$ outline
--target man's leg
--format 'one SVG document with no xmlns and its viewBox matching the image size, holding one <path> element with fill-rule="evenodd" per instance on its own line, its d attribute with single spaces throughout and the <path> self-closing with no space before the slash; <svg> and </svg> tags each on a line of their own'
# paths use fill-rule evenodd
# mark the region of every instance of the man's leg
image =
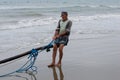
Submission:
<svg viewBox="0 0 120 80">
<path fill-rule="evenodd" d="M 64 44 L 60 44 L 59 49 L 59 60 L 56 66 L 61 66 L 62 58 L 63 56 L 63 52 Z"/>
<path fill-rule="evenodd" d="M 55 65 L 55 62 L 57 50 L 57 45 L 55 43 L 53 46 L 53 51 L 52 58 L 52 62 L 49 66 L 48 64 L 48 67 L 51 67 Z"/>
</svg>

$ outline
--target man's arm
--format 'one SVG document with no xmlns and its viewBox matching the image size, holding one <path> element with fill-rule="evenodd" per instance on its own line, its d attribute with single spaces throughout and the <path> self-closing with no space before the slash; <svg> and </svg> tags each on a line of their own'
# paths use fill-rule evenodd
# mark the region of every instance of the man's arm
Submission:
<svg viewBox="0 0 120 80">
<path fill-rule="evenodd" d="M 56 39 L 59 34 L 60 26 L 60 20 L 59 20 L 57 28 L 55 31 L 53 38 L 54 39 Z"/>
</svg>

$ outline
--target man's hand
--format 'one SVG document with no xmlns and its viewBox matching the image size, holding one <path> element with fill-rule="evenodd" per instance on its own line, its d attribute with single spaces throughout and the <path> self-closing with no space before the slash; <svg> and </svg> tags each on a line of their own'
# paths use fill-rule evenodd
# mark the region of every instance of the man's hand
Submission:
<svg viewBox="0 0 120 80">
<path fill-rule="evenodd" d="M 56 36 L 52 36 L 54 37 L 51 39 L 55 40 L 56 38 Z"/>
<path fill-rule="evenodd" d="M 53 36 L 53 40 L 55 40 L 55 39 L 60 37 L 60 35 L 55 35 L 57 36 Z"/>
<path fill-rule="evenodd" d="M 59 38 L 60 36 L 61 35 L 56 35 L 56 38 Z"/>
</svg>

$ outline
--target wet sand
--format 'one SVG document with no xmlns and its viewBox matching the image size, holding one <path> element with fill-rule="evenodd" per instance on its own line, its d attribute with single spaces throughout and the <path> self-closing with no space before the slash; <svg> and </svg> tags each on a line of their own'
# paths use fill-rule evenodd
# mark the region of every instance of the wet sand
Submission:
<svg viewBox="0 0 120 80">
<path fill-rule="evenodd" d="M 20 76 L 4 77 L 0 78 L 0 80 L 119 80 L 120 78 L 120 36 L 118 35 L 110 35 L 110 36 L 93 39 L 88 39 L 74 40 L 70 40 L 70 42 L 66 48 L 65 46 L 64 53 L 63 62 L 61 67 L 56 67 L 48 68 L 47 66 L 50 62 L 51 64 L 51 55 L 52 51 L 47 53 L 48 52 L 42 52 L 42 54 L 39 54 L 35 65 L 38 67 L 38 73 L 34 75 L 33 74 L 31 79 L 31 75 L 24 73 L 18 74 L 16 74 Z M 20 64 L 16 62 L 15 62 L 15 65 Z M 10 66 L 14 68 L 16 68 L 15 66 Z M 10 67 L 9 65 L 8 68 L 10 68 Z M 5 71 L 4 69 L 3 71 Z M 23 77 L 20 77 L 21 76 Z"/>
</svg>

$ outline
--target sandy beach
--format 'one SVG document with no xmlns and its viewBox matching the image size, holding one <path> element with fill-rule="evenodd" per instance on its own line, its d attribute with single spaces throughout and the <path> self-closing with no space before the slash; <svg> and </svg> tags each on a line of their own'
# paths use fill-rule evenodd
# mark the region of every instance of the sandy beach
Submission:
<svg viewBox="0 0 120 80">
<path fill-rule="evenodd" d="M 64 50 L 64 54 L 63 63 L 61 67 L 57 67 L 49 68 L 47 66 L 51 61 L 51 53 L 52 51 L 48 53 L 47 52 L 43 52 L 43 54 L 39 54 L 35 65 L 38 67 L 38 73 L 33 76 L 33 79 L 32 79 L 30 75 L 23 73 L 17 75 L 24 77 L 25 77 L 29 80 L 118 80 L 120 79 L 120 69 L 119 71 L 120 65 L 119 63 L 120 59 L 120 48 L 119 50 L 120 44 L 120 36 L 118 35 L 111 35 L 107 37 L 96 38 L 98 39 L 76 40 L 71 40 L 69 44 Z M 11 77 L 4 77 L 0 78 L 0 80 L 26 80 L 25 78 L 17 77 L 13 76 Z M 19 63 L 15 62 L 16 65 Z M 13 67 L 12 65 L 11 67 Z M 14 68 L 16 68 L 15 66 Z M 4 69 L 3 71 L 5 71 Z M 10 66 L 9 67 L 10 69 Z"/>
</svg>

